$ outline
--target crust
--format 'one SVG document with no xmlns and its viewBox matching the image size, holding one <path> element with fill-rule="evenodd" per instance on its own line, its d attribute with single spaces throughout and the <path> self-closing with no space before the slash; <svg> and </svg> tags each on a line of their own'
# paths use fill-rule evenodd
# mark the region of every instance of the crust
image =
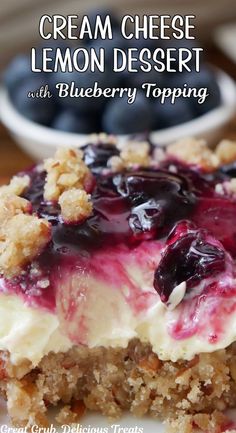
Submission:
<svg viewBox="0 0 236 433">
<path fill-rule="evenodd" d="M 176 363 L 160 361 L 148 344 L 144 344 L 137 340 L 132 340 L 126 349 L 107 349 L 103 348 L 89 349 L 82 347 L 75 347 L 65 353 L 51 353 L 43 358 L 38 367 L 31 371 L 28 363 L 17 368 L 11 365 L 6 353 L 2 353 L 1 384 L 1 391 L 6 396 L 9 414 L 14 425 L 30 427 L 32 424 L 47 425 L 47 410 L 50 405 L 56 406 L 61 401 L 64 406 L 59 410 L 56 420 L 61 423 L 69 423 L 78 422 L 86 409 L 97 411 L 110 418 L 117 418 L 121 416 L 123 411 L 129 411 L 134 415 L 140 417 L 148 413 L 155 418 L 166 421 L 170 430 L 174 432 L 189 433 L 193 432 L 196 426 L 201 429 L 210 432 L 217 432 L 227 421 L 222 411 L 228 408 L 236 407 L 236 345 L 231 345 L 228 349 L 217 351 L 211 354 L 201 354 L 190 361 L 181 361 Z"/>
</svg>

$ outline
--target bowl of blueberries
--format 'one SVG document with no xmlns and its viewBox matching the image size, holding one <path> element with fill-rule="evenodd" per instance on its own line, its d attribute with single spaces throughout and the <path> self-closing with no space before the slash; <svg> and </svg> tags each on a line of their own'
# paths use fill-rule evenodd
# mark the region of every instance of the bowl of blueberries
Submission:
<svg viewBox="0 0 236 433">
<path fill-rule="evenodd" d="M 210 142 L 214 141 L 221 130 L 234 114 L 236 105 L 236 89 L 234 81 L 226 73 L 211 66 L 203 60 L 199 72 L 157 72 L 153 67 L 150 72 L 145 72 L 139 68 L 137 73 L 126 72 L 114 73 L 110 66 L 114 47 L 120 47 L 124 50 L 128 49 L 129 42 L 120 36 L 117 19 L 113 15 L 113 25 L 114 31 L 112 40 L 84 40 L 83 44 L 88 49 L 93 48 L 97 51 L 101 46 L 105 49 L 107 66 L 104 73 L 98 72 L 31 72 L 30 55 L 22 54 L 15 57 L 4 71 L 0 93 L 0 119 L 21 147 L 37 160 L 52 155 L 58 146 L 83 146 L 89 139 L 89 135 L 102 132 L 117 135 L 120 140 L 127 139 L 127 136 L 148 135 L 154 145 L 164 146 L 174 141 L 187 136 L 193 136 L 205 138 Z M 59 97 L 55 89 L 60 82 L 69 84 L 73 82 L 75 88 L 94 88 L 95 83 L 99 83 L 101 89 L 109 88 L 126 89 L 136 89 L 136 96 L 132 104 L 128 103 L 126 94 L 110 97 Z M 208 94 L 203 103 L 199 103 L 196 97 L 179 95 L 173 102 L 172 95 L 162 100 L 151 93 L 147 96 L 142 83 L 154 83 L 161 93 L 164 89 L 180 89 L 195 88 L 199 95 L 201 89 L 206 88 Z M 53 41 L 50 46 L 52 58 L 59 46 L 62 53 L 68 49 L 68 42 Z M 141 39 L 135 41 L 137 48 L 147 47 L 151 50 L 155 50 L 157 42 Z M 52 97 L 28 97 L 28 93 L 41 89 L 48 89 Z M 39 45 L 37 62 L 40 66 L 42 52 Z M 178 46 L 189 44 L 189 41 L 179 41 Z M 70 46 L 71 51 L 75 50 L 76 46 Z M 90 22 L 94 18 L 91 11 Z M 104 10 L 104 14 L 112 13 Z"/>
</svg>

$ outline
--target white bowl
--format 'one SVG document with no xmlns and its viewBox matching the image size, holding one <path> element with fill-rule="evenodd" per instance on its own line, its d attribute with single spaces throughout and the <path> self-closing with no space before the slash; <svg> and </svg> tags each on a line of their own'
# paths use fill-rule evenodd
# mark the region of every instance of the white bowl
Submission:
<svg viewBox="0 0 236 433">
<path fill-rule="evenodd" d="M 5 89 L 0 89 L 0 117 L 3 123 L 8 129 L 10 133 L 18 144 L 29 154 L 36 160 L 51 156 L 59 146 L 82 146 L 89 142 L 90 136 L 85 134 L 78 134 L 59 131 L 35 123 L 27 119 L 16 110 L 11 102 Z M 201 137 L 207 140 L 210 144 L 219 138 L 223 128 L 231 119 L 236 110 L 236 86 L 234 80 L 221 70 L 217 70 L 217 79 L 221 90 L 222 102 L 218 108 L 214 109 L 200 117 L 180 125 L 156 131 L 151 132 L 150 137 L 153 144 L 164 146 L 176 140 L 189 136 Z M 128 136 L 118 136 L 119 140 L 124 141 Z"/>
</svg>

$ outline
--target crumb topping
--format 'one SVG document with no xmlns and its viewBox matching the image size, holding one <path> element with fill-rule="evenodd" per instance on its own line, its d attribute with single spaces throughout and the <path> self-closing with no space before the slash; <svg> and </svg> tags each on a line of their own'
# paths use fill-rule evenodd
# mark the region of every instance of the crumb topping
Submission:
<svg viewBox="0 0 236 433">
<path fill-rule="evenodd" d="M 230 163 L 236 160 L 236 141 L 233 141 L 224 139 L 217 145 L 216 150 L 215 152 L 220 161 L 221 166 L 222 165 Z"/>
<path fill-rule="evenodd" d="M 92 176 L 90 171 L 83 160 L 83 152 L 80 150 L 68 148 L 61 148 L 57 150 L 54 158 L 47 159 L 45 162 L 44 167 L 47 172 L 46 182 L 44 189 L 44 199 L 50 201 L 58 201 L 61 208 L 61 214 L 63 219 L 67 222 L 76 222 L 86 218 L 92 213 L 92 204 L 90 201 L 90 196 L 86 191 L 86 187 L 89 183 Z"/>
<path fill-rule="evenodd" d="M 10 185 L 5 185 L 0 187 L 0 196 L 7 194 L 13 194 L 17 196 L 20 196 L 30 184 L 30 179 L 28 175 L 23 175 L 25 176 L 14 176 L 11 180 L 9 184 Z"/>
<path fill-rule="evenodd" d="M 236 192 L 236 178 L 232 178 L 228 183 L 227 181 L 227 188 L 228 192 L 233 193 L 231 194 L 235 194 Z"/>
<path fill-rule="evenodd" d="M 115 172 L 126 168 L 130 168 L 134 166 L 138 166 L 147 167 L 150 165 L 150 146 L 148 142 L 130 141 L 124 145 L 118 146 L 120 149 L 120 156 L 112 156 L 108 162 L 108 166 Z"/>
<path fill-rule="evenodd" d="M 199 165 L 200 166 L 207 171 L 211 171 L 216 169 L 219 166 L 220 162 L 218 155 L 209 148 L 204 140 L 200 140 L 193 138 L 184 138 L 172 144 L 167 147 L 167 155 L 174 157 L 185 162 L 189 164 Z"/>
<path fill-rule="evenodd" d="M 102 143 L 103 144 L 109 144 L 115 146 L 117 145 L 117 140 L 116 136 L 110 134 L 104 133 L 100 133 L 98 134 L 91 134 L 91 142 L 96 145 L 96 144 L 98 145 Z"/>
<path fill-rule="evenodd" d="M 166 158 L 166 154 L 164 149 L 159 147 L 155 147 L 153 151 L 152 158 L 152 162 L 157 163 L 158 163 L 165 160 Z"/>
<path fill-rule="evenodd" d="M 16 275 L 21 271 L 22 267 L 31 261 L 43 248 L 48 242 L 50 238 L 50 224 L 45 220 L 37 218 L 36 216 L 19 213 L 7 220 L 1 228 L 0 235 L 0 271 L 4 273 L 5 276 L 10 277 Z"/>
<path fill-rule="evenodd" d="M 215 190 L 217 194 L 224 195 L 226 194 L 231 195 L 235 195 L 236 193 L 236 178 L 233 178 L 228 181 L 221 183 L 220 183 L 215 186 Z"/>
<path fill-rule="evenodd" d="M 114 172 L 118 172 L 123 170 L 124 168 L 124 164 L 120 156 L 116 155 L 110 158 L 107 163 L 108 167 L 109 168 Z"/>
<path fill-rule="evenodd" d="M 0 232 L 1 232 L 4 226 L 4 224 L 17 214 L 26 213 L 30 212 L 31 208 L 31 205 L 29 201 L 23 198 L 13 194 L 4 194 L 2 197 L 0 194 Z"/>
<path fill-rule="evenodd" d="M 69 222 L 77 222 L 83 220 L 87 218 L 91 215 L 93 207 L 90 200 L 91 196 L 87 194 L 85 190 L 73 188 L 63 192 L 59 198 L 59 202 L 61 209 L 61 214 L 64 221 Z"/>
<path fill-rule="evenodd" d="M 54 158 L 50 158 L 45 161 L 44 166 L 47 173 L 46 181 L 44 189 L 44 196 L 45 200 L 50 201 L 58 200 L 61 194 L 65 191 L 72 189 L 72 188 L 85 189 L 86 182 L 88 182 L 88 178 L 92 175 L 83 160 L 83 152 L 79 150 L 68 148 L 59 148 L 56 153 Z"/>
<path fill-rule="evenodd" d="M 134 165 L 137 165 L 145 167 L 149 165 L 150 163 L 150 158 L 149 154 L 150 150 L 150 147 L 148 142 L 139 142 L 131 141 L 133 142 L 128 142 L 126 146 L 124 146 L 120 153 L 120 156 L 124 164 L 127 168 Z"/>
<path fill-rule="evenodd" d="M 16 176 L 11 181 L 9 185 L 0 188 L 0 272 L 9 277 L 15 276 L 21 271 L 22 267 L 33 259 L 42 249 L 50 239 L 50 223 L 43 219 L 39 219 L 36 215 L 31 215 L 32 207 L 29 201 L 19 196 L 24 192 L 29 183 L 29 176 L 24 176 L 20 177 Z"/>
</svg>

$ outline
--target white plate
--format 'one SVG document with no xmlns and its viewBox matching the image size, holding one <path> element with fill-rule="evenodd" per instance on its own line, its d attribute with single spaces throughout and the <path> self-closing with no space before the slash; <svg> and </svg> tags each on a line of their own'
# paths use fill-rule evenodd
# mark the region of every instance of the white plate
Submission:
<svg viewBox="0 0 236 433">
<path fill-rule="evenodd" d="M 223 25 L 219 27 L 215 30 L 214 38 L 217 44 L 221 49 L 232 61 L 236 63 L 236 43 L 235 45 L 236 37 L 236 22 L 232 23 L 230 23 Z"/>
</svg>

